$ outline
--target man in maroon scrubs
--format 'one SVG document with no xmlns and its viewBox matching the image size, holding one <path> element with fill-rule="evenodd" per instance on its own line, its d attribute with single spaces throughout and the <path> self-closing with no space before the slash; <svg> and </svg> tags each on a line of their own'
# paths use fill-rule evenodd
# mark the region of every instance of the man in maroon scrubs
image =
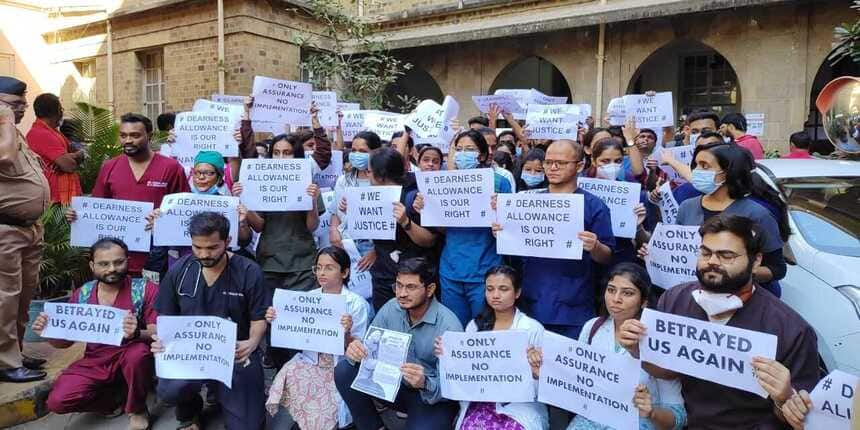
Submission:
<svg viewBox="0 0 860 430">
<path fill-rule="evenodd" d="M 159 208 L 163 197 L 168 194 L 191 191 L 184 170 L 178 161 L 153 152 L 149 145 L 153 130 L 151 121 L 141 114 L 127 113 L 121 117 L 119 137 L 124 153 L 105 162 L 102 166 L 91 196 L 93 197 L 148 202 L 152 202 L 155 208 Z M 166 272 L 166 248 L 154 247 L 149 254 L 140 252 L 129 252 L 129 269 L 130 274 L 139 275 L 145 269 L 154 272 Z M 66 217 L 71 223 L 76 219 L 76 212 L 71 208 L 66 211 Z"/>
<path fill-rule="evenodd" d="M 151 335 L 155 332 L 157 314 L 154 307 L 158 292 L 158 285 L 142 279 L 132 279 L 127 272 L 127 246 L 120 239 L 104 238 L 92 245 L 90 266 L 96 280 L 86 284 L 73 292 L 70 302 L 110 306 L 127 312 L 123 321 L 124 336 L 121 346 L 88 343 L 83 358 L 73 363 L 59 375 L 46 402 L 47 407 L 52 413 L 63 414 L 77 412 L 97 412 L 109 414 L 124 402 L 123 409 L 129 416 L 129 429 L 148 429 L 148 417 L 146 401 L 148 389 L 152 387 L 154 372 L 154 359 L 150 351 Z M 33 332 L 40 335 L 48 323 L 48 315 L 41 312 L 32 325 Z M 67 348 L 74 342 L 51 338 L 52 347 Z"/>
</svg>

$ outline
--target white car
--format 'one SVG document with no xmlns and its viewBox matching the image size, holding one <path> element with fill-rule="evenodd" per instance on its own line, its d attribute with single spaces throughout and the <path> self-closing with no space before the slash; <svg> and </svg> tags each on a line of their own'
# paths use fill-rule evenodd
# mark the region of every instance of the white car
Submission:
<svg viewBox="0 0 860 430">
<path fill-rule="evenodd" d="M 782 300 L 800 314 L 816 331 L 821 364 L 828 371 L 838 369 L 860 376 L 860 162 L 828 160 L 768 159 L 758 161 L 757 173 L 780 192 L 787 203 L 792 234 L 783 252 L 788 265 L 786 277 L 779 282 L 782 288 Z"/>
</svg>

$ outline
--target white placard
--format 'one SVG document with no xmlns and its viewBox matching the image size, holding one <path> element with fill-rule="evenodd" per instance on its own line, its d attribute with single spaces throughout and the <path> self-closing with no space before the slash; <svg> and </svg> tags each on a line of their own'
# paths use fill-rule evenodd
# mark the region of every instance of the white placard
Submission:
<svg viewBox="0 0 860 430">
<path fill-rule="evenodd" d="M 495 214 L 491 207 L 491 201 L 494 190 L 494 174 L 492 168 L 426 172 L 416 172 L 416 181 L 424 199 L 424 208 L 421 215 L 422 226 L 473 227 L 490 227 L 495 219 Z"/>
<path fill-rule="evenodd" d="M 584 230 L 584 202 L 582 194 L 521 193 L 523 194 L 497 194 L 497 221 L 503 228 L 497 235 L 497 253 L 504 255 L 513 255 L 578 260 L 582 258 L 582 242 L 577 238 L 577 234 Z"/>
<path fill-rule="evenodd" d="M 342 121 L 341 128 L 343 136 L 345 141 L 352 141 L 357 133 L 365 130 L 364 123 L 365 111 L 361 110 L 344 110 L 342 112 L 344 116 Z"/>
<path fill-rule="evenodd" d="M 614 98 L 608 103 L 607 110 L 608 121 L 610 126 L 620 126 L 624 125 L 627 117 L 627 114 L 624 99 L 620 97 L 618 98 Z"/>
<path fill-rule="evenodd" d="M 747 128 L 746 133 L 750 135 L 757 136 L 759 137 L 764 135 L 765 117 L 765 113 L 748 113 L 743 115 L 747 121 Z"/>
<path fill-rule="evenodd" d="M 672 92 L 658 92 L 654 96 L 642 95 L 626 95 L 623 97 L 626 115 L 634 117 L 638 128 L 649 128 L 655 130 L 659 130 L 663 127 L 674 126 L 674 120 Z"/>
<path fill-rule="evenodd" d="M 312 171 L 309 159 L 297 159 L 243 159 L 240 172 L 240 181 L 243 187 L 241 198 L 244 205 L 250 210 L 265 212 L 307 211 L 313 209 L 313 200 L 306 192 L 312 181 Z"/>
<path fill-rule="evenodd" d="M 757 380 L 752 365 L 752 358 L 758 356 L 770 359 L 775 359 L 778 338 L 774 335 L 651 310 L 646 308 L 643 312 L 640 320 L 647 328 L 646 334 L 640 340 L 639 348 L 641 360 L 654 364 L 662 368 L 730 387 L 754 393 L 764 397 L 768 396 Z"/>
<path fill-rule="evenodd" d="M 641 184 L 632 182 L 603 180 L 603 179 L 582 177 L 577 179 L 577 187 L 589 192 L 602 200 L 610 208 L 613 236 L 627 238 L 634 238 L 637 228 L 637 220 L 633 209 L 640 201 Z"/>
<path fill-rule="evenodd" d="M 646 258 L 647 269 L 653 285 L 668 289 L 680 284 L 696 280 L 696 268 L 701 238 L 698 232 L 699 226 L 686 226 L 657 223 L 648 244 L 648 254 Z"/>
<path fill-rule="evenodd" d="M 460 332 L 445 332 L 442 337 L 444 355 L 439 358 L 439 370 L 442 397 L 453 400 L 495 402 L 533 402 L 535 393 L 532 374 L 527 358 L 527 351 L 529 344 L 529 332 L 522 330 L 500 330 L 502 331 Z"/>
<path fill-rule="evenodd" d="M 857 411 L 852 411 L 853 399 L 856 391 L 860 385 L 860 378 L 836 369 L 820 381 L 809 395 L 813 405 L 805 420 L 805 428 L 809 430 L 849 430 L 851 426 L 851 419 Z"/>
<path fill-rule="evenodd" d="M 361 362 L 357 376 L 351 385 L 351 388 L 390 402 L 394 401 L 400 388 L 402 375 L 400 368 L 406 361 L 411 335 L 391 330 L 370 326 L 367 331 L 363 343 L 367 351 L 367 356 Z"/>
<path fill-rule="evenodd" d="M 239 128 L 244 109 L 241 103 L 239 105 L 228 103 L 221 103 L 198 98 L 195 102 L 192 108 L 192 112 L 215 113 L 229 116 L 234 125 L 234 130 Z"/>
<path fill-rule="evenodd" d="M 117 346 L 121 345 L 123 337 L 123 320 L 128 311 L 109 306 L 85 304 L 45 302 L 44 311 L 48 317 L 47 324 L 40 337 L 102 344 Z"/>
<path fill-rule="evenodd" d="M 578 130 L 577 123 L 585 121 L 585 116 L 583 116 L 579 105 L 549 104 L 529 104 L 526 119 L 526 125 L 529 131 L 529 138 L 534 139 L 576 139 Z"/>
<path fill-rule="evenodd" d="M 319 122 L 322 127 L 333 127 L 337 126 L 337 94 L 332 91 L 312 91 L 312 100 L 316 105 L 319 110 L 318 115 Z"/>
<path fill-rule="evenodd" d="M 239 197 L 207 195 L 188 193 L 177 193 L 164 196 L 160 209 L 160 216 L 155 219 L 153 230 L 153 246 L 191 246 L 191 239 L 188 227 L 193 216 L 201 212 L 216 212 L 226 217 L 230 224 L 230 248 L 238 248 L 238 211 Z"/>
<path fill-rule="evenodd" d="M 224 95 L 212 93 L 211 98 L 213 102 L 226 104 L 244 106 L 244 100 L 246 96 L 234 95 Z"/>
<path fill-rule="evenodd" d="M 320 188 L 334 188 L 334 187 L 339 176 L 343 175 L 343 152 L 339 150 L 332 150 L 331 161 L 329 165 L 324 169 L 313 174 L 313 183 L 317 184 Z"/>
<path fill-rule="evenodd" d="M 613 353 L 605 348 L 600 348 L 545 331 L 543 343 L 543 363 L 541 367 L 537 401 L 559 407 L 583 416 L 596 423 L 618 429 L 638 429 L 639 411 L 632 402 L 640 377 L 640 361 L 626 355 Z"/>
<path fill-rule="evenodd" d="M 237 337 L 237 323 L 220 318 L 209 316 L 157 316 L 157 334 L 165 349 L 162 353 L 155 354 L 156 375 L 160 378 L 169 379 L 198 380 L 218 380 L 231 389 Z M 236 364 L 242 366 L 244 362 Z"/>
<path fill-rule="evenodd" d="M 329 233 L 329 229 L 331 218 L 331 212 L 329 212 L 329 208 L 333 207 L 332 203 L 333 203 L 335 196 L 335 191 L 323 191 L 321 194 L 326 210 L 323 214 L 319 216 L 319 224 L 317 228 L 314 232 L 317 244 L 317 249 L 322 249 L 331 245 Z"/>
<path fill-rule="evenodd" d="M 253 119 L 251 125 L 254 132 L 259 132 L 272 133 L 273 135 L 277 135 L 285 133 L 286 131 L 285 123 L 280 122 L 260 121 L 255 121 Z"/>
<path fill-rule="evenodd" d="M 445 123 L 444 110 L 441 105 L 430 99 L 426 99 L 419 103 L 413 112 L 407 115 L 404 122 L 418 137 L 425 138 L 435 137 L 439 135 L 439 131 Z"/>
<path fill-rule="evenodd" d="M 278 288 L 274 292 L 273 305 L 276 312 L 276 318 L 271 324 L 271 346 L 331 354 L 339 356 L 344 354 L 345 331 L 340 322 L 343 315 L 347 313 L 345 296 L 337 294 L 312 293 L 286 290 Z"/>
<path fill-rule="evenodd" d="M 498 105 L 503 112 L 510 112 L 512 113 L 521 109 L 514 97 L 510 95 L 482 95 L 478 96 L 472 96 L 472 100 L 481 113 L 488 113 L 492 103 Z"/>
<path fill-rule="evenodd" d="M 146 230 L 146 217 L 153 209 L 154 205 L 150 202 L 142 202 L 77 196 L 71 198 L 71 206 L 77 214 L 77 219 L 71 225 L 70 246 L 89 247 L 98 240 L 107 237 L 115 237 L 125 242 L 130 251 L 149 252 L 151 233 Z"/>
<path fill-rule="evenodd" d="M 494 94 L 499 95 L 507 95 L 513 97 L 516 103 L 516 109 L 509 112 L 515 117 L 513 118 L 520 120 L 525 119 L 528 105 L 536 102 L 536 98 L 543 94 L 534 89 L 497 89 Z"/>
<path fill-rule="evenodd" d="M 310 110 L 312 94 L 312 84 L 269 78 L 255 75 L 252 93 L 254 100 L 250 115 L 253 120 L 273 122 L 283 124 L 289 124 L 294 127 L 310 125 Z"/>
<path fill-rule="evenodd" d="M 372 298 L 372 280 L 369 269 L 362 271 L 358 269 L 358 264 L 362 257 L 353 239 L 342 239 L 343 247 L 350 257 L 351 265 L 350 278 L 348 288 L 353 292 L 367 299 Z"/>
<path fill-rule="evenodd" d="M 336 107 L 337 105 L 337 109 L 343 112 L 350 110 L 351 111 L 356 111 L 361 109 L 360 105 L 359 103 L 349 102 L 337 102 Z"/>
<path fill-rule="evenodd" d="M 563 105 L 567 103 L 569 97 L 563 96 L 549 96 L 537 90 L 532 89 L 533 92 L 532 103 L 536 104 L 549 105 Z"/>
<path fill-rule="evenodd" d="M 174 131 L 177 139 L 171 146 L 171 155 L 175 158 L 184 166 L 193 166 L 196 155 L 201 151 L 216 151 L 226 157 L 236 157 L 238 153 L 238 144 L 233 136 L 235 124 L 229 116 L 217 113 L 183 112 L 177 114 Z"/>
<path fill-rule="evenodd" d="M 662 153 L 664 151 L 671 153 L 674 158 L 683 164 L 690 165 L 693 159 L 694 147 L 691 145 L 682 145 L 684 146 L 666 147 L 656 147 L 649 158 L 655 159 L 658 163 L 658 167 L 666 173 L 668 180 L 678 182 L 686 182 L 670 165 L 661 163 Z"/>
<path fill-rule="evenodd" d="M 393 215 L 394 203 L 400 201 L 402 186 L 373 186 L 371 187 L 346 187 L 345 194 L 347 198 L 348 224 L 349 235 L 353 239 L 365 239 L 394 240 L 396 235 L 396 223 Z"/>
<path fill-rule="evenodd" d="M 390 140 L 393 134 L 399 131 L 404 131 L 404 127 L 405 115 L 394 113 L 374 110 L 372 111 L 364 111 L 364 129 L 375 132 L 383 140 Z"/>
<path fill-rule="evenodd" d="M 675 224 L 679 210 L 679 205 L 672 192 L 671 185 L 669 180 L 659 187 L 660 197 L 660 207 L 662 218 L 662 222 L 666 224 Z"/>
</svg>

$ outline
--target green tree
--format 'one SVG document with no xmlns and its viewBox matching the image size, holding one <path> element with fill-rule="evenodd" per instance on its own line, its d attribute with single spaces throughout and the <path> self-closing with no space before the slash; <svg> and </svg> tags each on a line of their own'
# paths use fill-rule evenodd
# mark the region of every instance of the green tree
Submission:
<svg viewBox="0 0 860 430">
<path fill-rule="evenodd" d="M 332 90 L 338 92 L 340 100 L 360 102 L 364 109 L 381 109 L 386 107 L 385 94 L 386 88 L 413 66 L 409 63 L 401 60 L 390 54 L 383 40 L 372 36 L 370 26 L 356 17 L 343 12 L 343 5 L 336 0 L 308 0 L 305 9 L 313 18 L 322 24 L 322 32 L 326 39 L 322 40 L 313 36 L 297 37 L 296 42 L 305 50 L 310 51 L 301 65 L 302 69 L 308 72 L 310 82 L 315 88 Z"/>
<path fill-rule="evenodd" d="M 860 19 L 852 24 L 844 23 L 834 29 L 834 35 L 836 47 L 829 57 L 831 64 L 835 64 L 844 58 L 848 57 L 856 63 L 860 63 Z M 860 0 L 855 0 L 851 8 L 860 11 Z"/>
</svg>

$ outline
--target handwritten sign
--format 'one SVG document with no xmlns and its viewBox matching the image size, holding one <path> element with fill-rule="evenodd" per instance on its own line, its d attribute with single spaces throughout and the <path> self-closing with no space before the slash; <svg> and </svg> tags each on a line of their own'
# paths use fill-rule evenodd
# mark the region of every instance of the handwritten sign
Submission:
<svg viewBox="0 0 860 430">
<path fill-rule="evenodd" d="M 620 181 L 613 181 L 595 178 L 588 178 L 584 177 L 577 180 L 577 186 L 589 192 L 602 200 L 610 208 L 613 236 L 634 239 L 637 227 L 637 221 L 634 209 L 640 200 L 641 184 L 637 183 Z"/>
<path fill-rule="evenodd" d="M 626 95 L 623 97 L 626 114 L 635 118 L 636 126 L 640 128 L 650 128 L 655 130 L 674 125 L 673 101 L 671 92 L 658 92 L 654 96 L 642 95 Z"/>
<path fill-rule="evenodd" d="M 126 243 L 130 251 L 149 252 L 151 234 L 146 229 L 146 217 L 153 209 L 153 203 L 77 196 L 71 198 L 71 206 L 77 214 L 77 219 L 71 225 L 70 246 L 89 247 L 98 240 L 107 237 L 117 238 Z"/>
<path fill-rule="evenodd" d="M 178 159 L 182 165 L 193 165 L 193 160 L 200 151 L 216 151 L 227 157 L 234 157 L 238 155 L 238 144 L 233 136 L 235 123 L 229 115 L 219 113 L 199 112 L 182 112 L 176 115 L 175 129 L 176 140 L 172 147 L 172 155 Z"/>
<path fill-rule="evenodd" d="M 258 121 L 252 120 L 252 129 L 256 132 L 262 132 L 271 133 L 275 135 L 281 134 L 286 132 L 285 123 L 281 122 L 262 121 Z"/>
<path fill-rule="evenodd" d="M 627 118 L 627 112 L 624 99 L 619 97 L 620 98 L 614 98 L 608 103 L 607 110 L 608 121 L 611 126 L 620 126 L 624 125 Z M 638 124 L 636 126 L 645 127 Z"/>
<path fill-rule="evenodd" d="M 337 93 L 330 91 L 312 91 L 312 100 L 316 105 L 319 110 L 318 115 L 319 122 L 322 127 L 333 127 L 337 126 Z"/>
<path fill-rule="evenodd" d="M 252 92 L 254 103 L 250 113 L 252 119 L 296 126 L 310 125 L 310 108 L 312 96 L 312 84 L 283 80 L 279 80 L 255 75 Z"/>
<path fill-rule="evenodd" d="M 860 378 L 839 370 L 834 370 L 819 382 L 810 394 L 813 406 L 805 421 L 805 428 L 811 430 L 847 430 L 851 428 L 853 398 L 860 382 Z"/>
<path fill-rule="evenodd" d="M 307 211 L 312 209 L 313 201 L 307 192 L 312 180 L 311 164 L 309 159 L 243 159 L 240 174 L 240 181 L 243 186 L 241 198 L 247 209 L 265 212 Z"/>
<path fill-rule="evenodd" d="M 660 195 L 660 208 L 662 217 L 662 221 L 666 224 L 675 224 L 679 210 L 679 205 L 672 192 L 670 182 L 666 181 L 659 189 Z"/>
<path fill-rule="evenodd" d="M 424 208 L 421 219 L 423 226 L 478 227 L 488 227 L 492 225 L 495 215 L 491 208 L 491 200 L 494 189 L 494 174 L 492 169 L 475 169 L 431 172 L 416 172 L 416 181 L 424 199 Z"/>
<path fill-rule="evenodd" d="M 350 110 L 351 111 L 356 111 L 361 109 L 360 105 L 359 103 L 349 102 L 337 102 L 336 107 L 337 105 L 337 109 L 343 112 Z"/>
<path fill-rule="evenodd" d="M 640 362 L 630 356 L 612 353 L 607 350 L 574 340 L 549 332 L 544 332 L 543 359 L 538 390 L 538 401 L 572 411 L 593 421 L 617 429 L 638 429 L 639 412 L 632 401 L 640 376 Z"/>
<path fill-rule="evenodd" d="M 683 226 L 658 223 L 654 230 L 648 245 L 648 255 L 646 259 L 647 269 L 653 284 L 667 289 L 680 284 L 696 280 L 696 266 L 701 239 L 698 232 L 698 226 Z"/>
<path fill-rule="evenodd" d="M 350 278 L 348 286 L 349 290 L 367 299 L 372 298 L 372 279 L 369 270 L 359 271 L 358 264 L 362 257 L 353 239 L 342 239 L 343 247 L 350 257 L 351 265 Z"/>
<path fill-rule="evenodd" d="M 393 216 L 394 203 L 400 201 L 402 186 L 373 186 L 371 187 L 354 187 L 346 188 L 345 193 L 347 197 L 348 226 L 350 236 L 354 239 L 365 239 L 394 240 L 396 233 L 396 223 Z"/>
<path fill-rule="evenodd" d="M 326 191 L 321 193 L 321 194 L 326 210 L 323 214 L 319 216 L 319 224 L 317 228 L 314 232 L 314 236 L 317 243 L 317 249 L 321 249 L 330 246 L 329 230 L 332 212 L 329 211 L 334 201 L 335 195 L 335 191 Z"/>
<path fill-rule="evenodd" d="M 534 387 L 532 375 L 526 354 L 529 344 L 529 335 L 527 331 L 519 330 L 502 330 L 504 331 L 460 332 L 445 332 L 442 337 L 444 355 L 438 359 L 442 397 L 453 400 L 496 402 L 534 402 Z"/>
<path fill-rule="evenodd" d="M 352 141 L 357 133 L 365 130 L 364 123 L 365 111 L 361 110 L 346 110 L 342 112 L 344 116 L 341 127 L 345 142 L 346 141 Z"/>
<path fill-rule="evenodd" d="M 653 152 L 650 158 L 657 160 L 659 168 L 665 172 L 670 181 L 681 182 L 686 182 L 670 165 L 660 163 L 663 151 L 668 151 L 677 160 L 684 164 L 689 165 L 693 159 L 694 147 L 691 145 L 683 145 L 685 146 L 667 147 L 656 147 Z"/>
<path fill-rule="evenodd" d="M 41 336 L 45 338 L 49 338 L 103 344 L 117 346 L 121 345 L 124 333 L 122 321 L 128 311 L 109 306 L 85 304 L 45 302 L 44 311 L 48 316 L 47 324 Z"/>
<path fill-rule="evenodd" d="M 390 140 L 393 134 L 399 131 L 404 131 L 404 127 L 405 115 L 395 113 L 373 110 L 375 111 L 365 111 L 364 118 L 364 129 L 375 132 L 382 140 Z"/>
<path fill-rule="evenodd" d="M 642 314 L 641 321 L 647 328 L 645 336 L 640 339 L 640 356 L 643 361 L 649 362 L 663 368 L 708 381 L 750 392 L 766 397 L 766 393 L 757 380 L 752 365 L 752 358 L 758 356 L 773 359 L 776 353 L 777 337 L 773 335 L 666 313 L 645 309 Z"/>
<path fill-rule="evenodd" d="M 343 175 L 343 152 L 338 150 L 332 150 L 331 163 L 324 169 L 313 173 L 313 183 L 317 184 L 320 188 L 333 188 L 339 176 Z"/>
<path fill-rule="evenodd" d="M 584 230 L 584 203 L 582 194 L 523 193 L 525 194 L 498 194 L 497 199 L 497 221 L 502 227 L 497 236 L 497 253 L 505 255 L 515 255 L 578 260 L 582 258 L 582 243 L 577 237 L 577 233 Z"/>
<path fill-rule="evenodd" d="M 358 373 L 352 384 L 351 388 L 390 402 L 394 401 L 401 386 L 402 376 L 400 367 L 405 363 L 412 335 L 391 330 L 370 326 L 367 331 L 363 343 L 367 351 L 367 357 L 361 361 Z"/>
<path fill-rule="evenodd" d="M 272 323 L 271 341 L 273 346 L 332 354 L 338 356 L 344 354 L 345 331 L 340 322 L 343 315 L 347 313 L 345 296 L 337 294 L 308 293 L 281 289 L 276 289 L 274 294 L 273 303 L 276 313 L 276 318 Z"/>
<path fill-rule="evenodd" d="M 197 99 L 192 108 L 192 112 L 215 113 L 229 116 L 234 124 L 234 129 L 238 129 L 244 110 L 242 103 L 238 104 L 224 103 L 220 103 L 203 99 Z"/>
<path fill-rule="evenodd" d="M 211 379 L 219 381 L 231 389 L 237 334 L 237 323 L 217 317 L 197 316 L 157 316 L 157 334 L 166 351 L 155 355 L 156 375 L 161 378 L 168 379 L 201 380 Z"/>
<path fill-rule="evenodd" d="M 765 113 L 748 113 L 743 115 L 747 121 L 747 133 L 754 136 L 759 136 L 759 137 L 764 135 L 765 119 Z"/>
<path fill-rule="evenodd" d="M 482 95 L 478 96 L 472 96 L 472 100 L 481 113 L 489 113 L 491 103 L 499 106 L 502 111 L 507 112 L 521 111 L 521 107 L 517 103 L 516 99 L 512 96 L 508 95 Z"/>
<path fill-rule="evenodd" d="M 535 139 L 576 139 L 578 127 L 578 123 L 583 122 L 585 118 L 582 113 L 579 105 L 529 104 L 526 119 L 526 123 L 530 133 L 530 138 Z"/>
<path fill-rule="evenodd" d="M 225 104 L 244 106 L 244 102 L 245 96 L 235 95 L 225 95 L 217 94 L 213 93 L 210 98 L 213 102 Z"/>
<path fill-rule="evenodd" d="M 201 212 L 216 212 L 226 217 L 230 224 L 230 246 L 234 248 L 238 247 L 237 243 L 238 237 L 238 210 L 239 198 L 228 196 L 205 195 L 189 193 L 177 193 L 165 196 L 160 207 L 160 215 L 155 220 L 153 228 L 153 245 L 158 246 L 191 246 L 191 238 L 188 227 L 193 216 Z"/>
</svg>

